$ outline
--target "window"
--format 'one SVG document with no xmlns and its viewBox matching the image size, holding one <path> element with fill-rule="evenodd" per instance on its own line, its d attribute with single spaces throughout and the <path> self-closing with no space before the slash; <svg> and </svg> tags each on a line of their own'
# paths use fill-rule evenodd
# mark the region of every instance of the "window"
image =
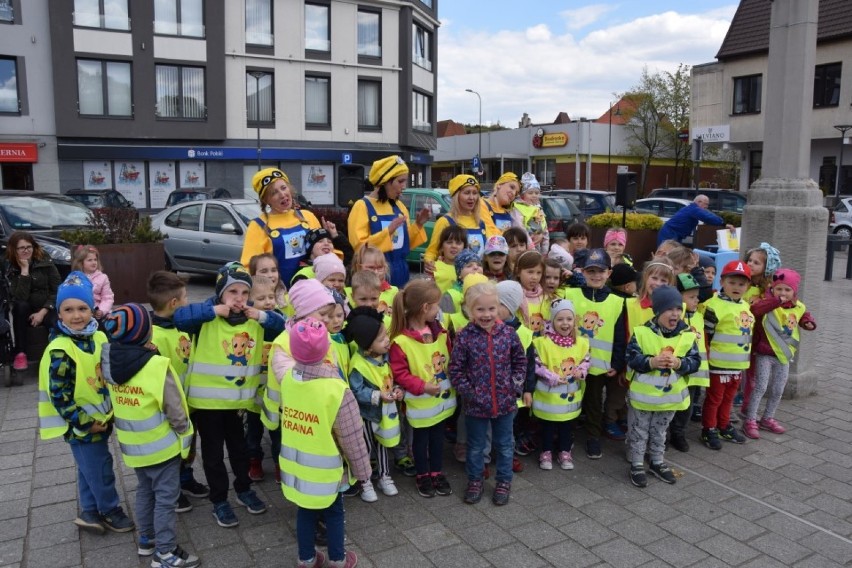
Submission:
<svg viewBox="0 0 852 568">
<path fill-rule="evenodd" d="M 21 110 L 20 105 L 20 97 L 18 89 L 17 74 L 17 63 L 15 58 L 0 58 L 0 114 L 5 113 L 19 114 Z"/>
<path fill-rule="evenodd" d="M 205 73 L 203 68 L 162 65 L 156 65 L 156 116 L 163 118 L 173 118 L 206 119 L 205 92 Z"/>
<path fill-rule="evenodd" d="M 358 125 L 359 129 L 381 129 L 381 82 L 377 80 L 365 79 L 358 79 Z"/>
<path fill-rule="evenodd" d="M 203 22 L 203 13 L 202 0 L 154 0 L 154 34 L 173 35 L 191 37 L 205 37 L 205 32 Z"/>
<path fill-rule="evenodd" d="M 414 129 L 431 133 L 432 132 L 431 115 L 431 105 L 432 97 L 415 91 L 413 94 L 413 120 L 412 125 Z"/>
<path fill-rule="evenodd" d="M 744 77 L 734 77 L 734 84 L 733 109 L 733 114 L 738 114 L 761 113 L 761 107 L 762 75 L 753 75 Z"/>
<path fill-rule="evenodd" d="M 326 52 L 330 53 L 330 6 L 326 5 L 312 4 L 305 4 L 305 41 L 306 51 Z"/>
<path fill-rule="evenodd" d="M 233 217 L 224 207 L 217 205 L 207 205 L 204 220 L 204 232 L 220 233 L 227 234 L 234 234 L 238 225 Z M 225 225 L 230 224 L 230 228 L 226 229 Z"/>
<path fill-rule="evenodd" d="M 430 8 L 432 8 L 433 2 L 432 4 L 432 0 L 420 0 L 421 3 Z"/>
<path fill-rule="evenodd" d="M 432 50 L 432 33 L 420 26 L 413 23 L 413 62 L 419 66 L 431 71 L 432 67 L 431 48 Z"/>
<path fill-rule="evenodd" d="M 77 63 L 78 101 L 78 110 L 81 115 L 110 116 L 132 116 L 131 76 L 131 63 L 79 59 Z"/>
<path fill-rule="evenodd" d="M 381 13 L 359 10 L 357 18 L 358 32 L 358 56 L 381 57 Z"/>
<path fill-rule="evenodd" d="M 305 117 L 306 127 L 323 128 L 329 128 L 331 125 L 330 112 L 330 77 L 326 76 L 315 76 L 305 75 Z"/>
<path fill-rule="evenodd" d="M 246 0 L 245 16 L 246 36 L 246 44 L 252 45 L 269 46 L 274 45 L 274 37 L 272 29 L 272 5 L 271 0 Z"/>
<path fill-rule="evenodd" d="M 179 209 L 171 214 L 165 219 L 164 224 L 169 227 L 178 228 L 193 231 L 198 231 L 201 215 L 202 204 L 194 204 Z"/>
<path fill-rule="evenodd" d="M 838 62 L 829 64 L 815 66 L 815 73 L 813 103 L 814 108 L 826 107 L 839 105 L 842 63 Z"/>
<path fill-rule="evenodd" d="M 130 20 L 128 16 L 128 0 L 74 0 L 74 7 L 73 20 L 75 26 L 119 30 L 130 30 Z"/>
<path fill-rule="evenodd" d="M 0 22 L 14 23 L 14 8 L 12 0 L 0 0 Z"/>
<path fill-rule="evenodd" d="M 248 125 L 256 127 L 260 124 L 274 125 L 274 76 L 271 72 L 261 71 L 248 71 L 246 74 L 246 99 L 247 117 Z M 259 74 L 257 78 L 252 74 Z"/>
</svg>

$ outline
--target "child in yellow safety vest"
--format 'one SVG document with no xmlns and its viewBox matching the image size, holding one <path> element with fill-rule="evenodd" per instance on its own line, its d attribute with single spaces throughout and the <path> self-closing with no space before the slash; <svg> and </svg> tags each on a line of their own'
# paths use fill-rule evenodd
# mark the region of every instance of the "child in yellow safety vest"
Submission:
<svg viewBox="0 0 852 568">
<path fill-rule="evenodd" d="M 656 477 L 668 484 L 674 484 L 677 478 L 664 460 L 665 442 L 668 426 L 677 411 L 687 409 L 690 404 L 687 376 L 698 370 L 701 360 L 696 341 L 696 336 L 682 319 L 682 296 L 673 286 L 659 286 L 651 295 L 654 317 L 649 322 L 634 328 L 632 337 L 627 347 L 627 360 L 629 369 L 627 458 L 630 463 L 629 477 L 634 486 L 647 487 L 644 457 L 647 451 L 649 458 L 649 470 Z"/>
<path fill-rule="evenodd" d="M 116 434 L 125 464 L 134 469 L 137 479 L 135 511 L 139 525 L 138 555 L 154 557 L 152 565 L 191 568 L 200 565 L 198 557 L 183 550 L 176 542 L 176 513 L 174 505 L 180 494 L 180 459 L 188 455 L 192 439 L 193 429 L 181 381 L 169 358 L 158 354 L 156 347 L 151 342 L 153 335 L 150 315 L 141 305 L 132 303 L 114 308 L 102 324 L 111 342 L 101 349 L 101 369 L 113 404 Z"/>
</svg>

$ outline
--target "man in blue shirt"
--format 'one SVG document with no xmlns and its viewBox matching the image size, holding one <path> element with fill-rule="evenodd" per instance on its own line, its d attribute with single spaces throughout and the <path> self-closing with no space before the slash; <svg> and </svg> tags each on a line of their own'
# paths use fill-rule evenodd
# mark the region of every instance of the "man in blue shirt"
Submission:
<svg viewBox="0 0 852 568">
<path fill-rule="evenodd" d="M 720 226 L 725 224 L 724 220 L 720 217 L 707 210 L 709 199 L 706 195 L 700 194 L 695 197 L 693 202 L 679 211 L 665 223 L 658 233 L 658 245 L 664 241 L 671 239 L 681 242 L 694 232 L 700 221 L 706 224 Z M 733 229 L 733 225 L 726 225 L 728 229 Z"/>
</svg>

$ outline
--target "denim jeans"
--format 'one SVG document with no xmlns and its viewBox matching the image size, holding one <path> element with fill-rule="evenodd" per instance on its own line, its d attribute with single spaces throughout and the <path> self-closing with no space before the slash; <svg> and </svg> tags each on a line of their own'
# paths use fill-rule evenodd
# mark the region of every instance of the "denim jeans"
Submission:
<svg viewBox="0 0 852 568">
<path fill-rule="evenodd" d="M 259 414 L 248 411 L 245 416 L 245 434 L 247 455 L 249 459 L 257 459 L 262 460 L 264 456 L 262 442 L 264 427 Z M 270 446 L 270 450 L 273 461 L 277 462 L 278 456 L 280 452 L 281 442 L 281 428 L 273 430 L 269 430 Z"/>
<path fill-rule="evenodd" d="M 496 481 L 511 483 L 513 477 L 512 462 L 514 448 L 513 423 L 516 412 L 514 409 L 511 413 L 494 418 L 480 418 L 466 415 L 464 418 L 467 431 L 467 451 L 465 468 L 469 480 L 481 480 L 485 459 L 486 436 L 490 425 L 492 436 L 492 445 L 495 454 L 496 476 Z"/>
<path fill-rule="evenodd" d="M 324 519 L 327 529 L 328 551 L 328 558 L 332 561 L 341 561 L 345 558 L 344 537 L 344 508 L 342 495 L 338 493 L 337 498 L 327 509 L 308 509 L 298 506 L 296 518 L 296 531 L 299 560 L 306 561 L 313 559 L 316 554 L 315 543 L 317 519 Z"/>
<path fill-rule="evenodd" d="M 177 514 L 175 509 L 180 492 L 180 455 L 160 464 L 135 469 L 138 482 L 136 497 L 136 518 L 140 534 L 153 539 L 156 543 L 157 552 L 164 554 L 172 551 L 176 545 L 176 524 Z"/>
<path fill-rule="evenodd" d="M 105 515 L 111 513 L 119 507 L 119 498 L 115 486 L 115 476 L 113 470 L 113 459 L 109 449 L 108 439 L 104 437 L 101 441 L 88 443 L 73 443 L 69 444 L 77 466 L 77 479 L 79 498 L 81 511 L 101 513 Z"/>
</svg>

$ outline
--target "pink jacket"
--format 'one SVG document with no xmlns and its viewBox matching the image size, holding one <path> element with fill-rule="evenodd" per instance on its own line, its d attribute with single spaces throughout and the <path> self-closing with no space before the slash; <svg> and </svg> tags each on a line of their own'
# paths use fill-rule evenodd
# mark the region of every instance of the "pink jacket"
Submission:
<svg viewBox="0 0 852 568">
<path fill-rule="evenodd" d="M 98 269 L 94 273 L 87 275 L 93 286 L 93 295 L 96 309 L 101 311 L 105 316 L 112 310 L 114 302 L 114 294 L 112 290 L 108 276 Z"/>
</svg>

